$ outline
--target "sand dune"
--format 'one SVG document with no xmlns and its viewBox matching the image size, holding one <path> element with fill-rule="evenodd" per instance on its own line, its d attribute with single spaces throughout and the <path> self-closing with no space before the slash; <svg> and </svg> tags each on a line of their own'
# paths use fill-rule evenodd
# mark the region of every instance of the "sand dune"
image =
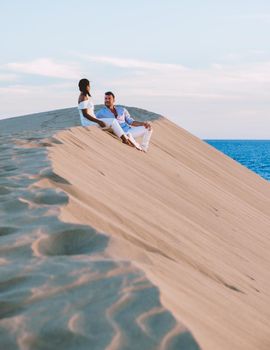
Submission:
<svg viewBox="0 0 270 350">
<path fill-rule="evenodd" d="M 154 122 L 153 140 L 149 152 L 144 154 L 122 144 L 117 140 L 95 127 L 87 128 L 77 127 L 58 133 L 55 137 L 63 143 L 54 145 L 48 150 L 55 174 L 65 179 L 66 183 L 55 182 L 51 179 L 41 182 L 42 186 L 54 186 L 62 189 L 68 194 L 69 203 L 61 209 L 61 220 L 89 225 L 99 231 L 111 235 L 107 251 L 115 260 L 127 259 L 144 271 L 150 280 L 159 288 L 163 305 L 173 313 L 175 317 L 189 328 L 202 348 L 209 350 L 255 350 L 270 349 L 270 192 L 270 184 L 255 174 L 163 117 Z M 72 320 L 70 327 L 76 327 L 76 320 Z"/>
<path fill-rule="evenodd" d="M 0 122 L 0 262 L 1 266 L 0 285 L 0 349 L 21 349 L 36 350 L 61 349 L 66 350 L 91 349 L 131 349 L 135 350 L 180 349 L 199 350 L 198 345 L 187 328 L 172 315 L 160 302 L 160 294 L 158 288 L 152 284 L 143 271 L 130 261 L 116 259 L 106 251 L 111 237 L 103 234 L 88 225 L 61 222 L 58 217 L 61 206 L 68 203 L 68 195 L 59 188 L 41 188 L 45 183 L 70 184 L 67 180 L 53 172 L 48 156 L 48 148 L 62 142 L 52 137 L 57 130 L 61 130 L 78 125 L 79 119 L 76 107 L 13 118 Z M 128 107 L 132 114 L 138 118 L 155 120 L 161 116 L 133 107 Z"/>
</svg>

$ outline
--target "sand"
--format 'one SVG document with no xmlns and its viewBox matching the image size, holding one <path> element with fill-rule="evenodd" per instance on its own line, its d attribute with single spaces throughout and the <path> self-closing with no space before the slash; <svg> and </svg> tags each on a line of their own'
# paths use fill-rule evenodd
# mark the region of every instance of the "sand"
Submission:
<svg viewBox="0 0 270 350">
<path fill-rule="evenodd" d="M 145 154 L 122 144 L 116 139 L 95 127 L 88 128 L 76 127 L 58 133 L 56 137 L 61 143 L 49 148 L 49 155 L 55 173 L 65 179 L 66 183 L 43 180 L 42 186 L 54 186 L 65 191 L 69 198 L 68 204 L 62 207 L 60 218 L 67 222 L 86 224 L 111 236 L 107 252 L 116 260 L 127 260 L 144 271 L 149 279 L 159 288 L 162 304 L 192 332 L 202 349 L 213 350 L 255 350 L 270 350 L 270 186 L 268 182 L 170 121 L 163 118 L 153 122 L 154 131 L 149 152 Z"/>
</svg>

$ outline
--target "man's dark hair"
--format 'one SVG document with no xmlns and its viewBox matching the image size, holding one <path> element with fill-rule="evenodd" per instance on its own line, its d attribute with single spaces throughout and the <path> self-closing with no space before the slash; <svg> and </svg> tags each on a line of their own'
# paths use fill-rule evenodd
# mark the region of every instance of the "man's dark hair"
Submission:
<svg viewBox="0 0 270 350">
<path fill-rule="evenodd" d="M 87 86 L 91 84 L 90 83 L 89 80 L 84 78 L 85 79 L 81 79 L 78 84 L 79 89 L 86 97 L 87 95 L 91 96 L 86 89 Z"/>
<path fill-rule="evenodd" d="M 109 96 L 113 96 L 114 100 L 115 98 L 115 94 L 114 96 L 113 92 L 109 91 L 104 93 L 106 94 L 105 95 Z"/>
</svg>

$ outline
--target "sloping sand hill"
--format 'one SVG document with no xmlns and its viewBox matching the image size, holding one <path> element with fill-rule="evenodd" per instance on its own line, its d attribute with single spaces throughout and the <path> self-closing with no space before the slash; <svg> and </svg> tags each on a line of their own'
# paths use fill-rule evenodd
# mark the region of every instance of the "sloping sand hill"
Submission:
<svg viewBox="0 0 270 350">
<path fill-rule="evenodd" d="M 145 154 L 124 145 L 96 127 L 85 128 L 77 127 L 58 133 L 56 137 L 61 143 L 50 148 L 50 155 L 55 173 L 65 179 L 69 183 L 43 182 L 43 186 L 55 186 L 64 190 L 69 195 L 69 203 L 61 209 L 61 220 L 89 225 L 111 236 L 108 251 L 115 259 L 126 259 L 138 266 L 160 290 L 162 303 L 182 322 L 189 328 L 202 348 L 206 350 L 270 350 L 270 184 L 252 172 L 166 119 L 162 118 L 153 123 L 154 131 L 149 152 Z"/>
</svg>

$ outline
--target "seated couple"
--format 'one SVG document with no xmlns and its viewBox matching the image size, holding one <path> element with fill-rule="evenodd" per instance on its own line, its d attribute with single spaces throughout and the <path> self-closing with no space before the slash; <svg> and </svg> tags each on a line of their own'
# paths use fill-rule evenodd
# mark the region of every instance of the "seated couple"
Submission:
<svg viewBox="0 0 270 350">
<path fill-rule="evenodd" d="M 79 82 L 80 95 L 78 101 L 78 107 L 82 126 L 87 126 L 92 125 L 92 122 L 96 123 L 104 130 L 110 130 L 117 136 L 122 139 L 123 142 L 142 151 L 147 152 L 152 133 L 152 129 L 150 123 L 146 121 L 144 122 L 135 121 L 129 114 L 125 108 L 119 106 L 115 106 L 115 95 L 111 92 L 105 92 L 105 106 L 94 115 L 94 105 L 91 98 L 90 89 L 90 82 L 86 79 L 81 79 Z M 141 136 L 143 137 L 141 145 L 134 139 Z"/>
</svg>

